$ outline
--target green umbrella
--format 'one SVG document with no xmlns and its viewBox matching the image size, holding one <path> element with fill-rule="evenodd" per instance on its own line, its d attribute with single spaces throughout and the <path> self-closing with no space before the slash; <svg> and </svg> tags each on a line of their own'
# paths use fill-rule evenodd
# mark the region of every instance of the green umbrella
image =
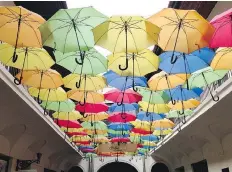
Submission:
<svg viewBox="0 0 232 172">
<path fill-rule="evenodd" d="M 190 89 L 198 87 L 200 88 L 203 87 L 207 87 L 209 89 L 211 97 L 214 101 L 218 101 L 219 99 L 219 97 L 214 97 L 212 93 L 210 88 L 209 87 L 209 85 L 216 81 L 221 79 L 225 76 L 228 71 L 229 70 L 214 70 L 210 67 L 208 67 L 197 71 L 193 73 L 192 74 L 190 78 L 188 79 L 189 87 Z M 184 86 L 186 89 L 187 85 L 187 84 L 185 84 Z"/>
<path fill-rule="evenodd" d="M 193 111 L 189 109 L 184 110 L 184 113 L 183 114 L 176 110 L 173 110 L 166 114 L 167 115 L 166 118 L 177 118 L 185 116 L 189 116 L 192 115 Z"/>
<path fill-rule="evenodd" d="M 122 133 L 125 134 L 129 134 L 131 132 L 129 131 L 118 131 L 110 129 L 109 128 L 108 133 L 116 135 L 122 135 Z"/>
<path fill-rule="evenodd" d="M 133 143 L 143 143 L 143 142 L 140 135 L 136 135 L 134 136 L 130 136 L 130 141 Z"/>
<path fill-rule="evenodd" d="M 93 158 L 97 157 L 97 154 L 93 153 L 86 153 L 85 156 L 87 158 Z"/>
<path fill-rule="evenodd" d="M 53 101 L 55 102 L 49 101 L 43 101 L 41 105 L 44 108 L 50 110 L 61 112 L 72 112 L 75 108 L 75 103 L 69 99 L 65 101 Z"/>
<path fill-rule="evenodd" d="M 41 32 L 42 36 L 43 45 L 51 47 L 63 53 L 81 51 L 88 51 L 90 47 L 94 47 L 94 39 L 92 31 L 93 28 L 107 20 L 107 17 L 92 7 L 87 7 L 83 8 L 61 9 L 54 14 L 50 19 L 39 27 Z"/>
<path fill-rule="evenodd" d="M 104 122 L 100 121 L 96 121 L 98 122 L 84 122 L 81 124 L 83 128 L 90 130 L 107 130 L 107 126 Z"/>
<path fill-rule="evenodd" d="M 140 88 L 138 89 L 138 93 L 140 93 L 143 97 L 142 101 L 148 102 L 152 104 L 165 104 L 170 101 L 170 98 L 167 93 L 164 92 L 166 91 L 153 91 L 149 89 L 145 88 Z"/>
<path fill-rule="evenodd" d="M 77 63 L 78 62 L 82 62 L 82 57 L 80 57 L 80 53 L 79 51 L 67 53 L 63 53 L 59 51 L 55 51 L 55 53 L 56 63 L 61 66 L 62 66 L 70 71 L 70 72 L 80 74 L 96 75 L 107 71 L 107 59 L 101 54 L 96 50 L 93 48 L 88 51 L 86 51 L 84 56 L 83 63 L 84 64 L 79 63 L 81 64 Z"/>
</svg>

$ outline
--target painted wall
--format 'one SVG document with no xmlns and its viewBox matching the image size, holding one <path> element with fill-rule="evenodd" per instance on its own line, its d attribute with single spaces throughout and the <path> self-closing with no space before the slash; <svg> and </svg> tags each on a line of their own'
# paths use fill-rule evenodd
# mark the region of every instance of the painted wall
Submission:
<svg viewBox="0 0 232 172">
<path fill-rule="evenodd" d="M 210 14 L 208 18 L 209 21 L 214 17 L 219 14 L 223 12 L 228 10 L 228 9 L 232 8 L 232 2 L 230 1 L 218 1 L 214 8 Z"/>
</svg>

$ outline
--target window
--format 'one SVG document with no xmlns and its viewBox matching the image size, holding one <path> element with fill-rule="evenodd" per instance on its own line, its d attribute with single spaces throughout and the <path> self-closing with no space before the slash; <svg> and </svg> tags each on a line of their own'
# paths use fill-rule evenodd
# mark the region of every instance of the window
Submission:
<svg viewBox="0 0 232 172">
<path fill-rule="evenodd" d="M 9 160 L 10 158 L 1 154 L 0 155 L 0 172 L 7 172 L 8 170 L 8 166 Z"/>
<path fill-rule="evenodd" d="M 227 168 L 222 169 L 222 172 L 229 172 L 229 167 Z"/>
<path fill-rule="evenodd" d="M 201 160 L 203 161 L 200 161 L 196 163 L 191 164 L 193 171 L 194 172 L 208 172 L 208 168 L 207 161 L 205 160 Z"/>
<path fill-rule="evenodd" d="M 178 168 L 177 169 L 176 167 L 175 172 L 185 172 L 184 166 Z"/>
</svg>

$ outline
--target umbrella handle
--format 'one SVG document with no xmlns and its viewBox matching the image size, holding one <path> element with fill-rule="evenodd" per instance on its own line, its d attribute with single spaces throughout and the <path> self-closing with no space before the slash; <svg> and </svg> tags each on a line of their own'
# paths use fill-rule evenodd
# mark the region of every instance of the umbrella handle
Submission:
<svg viewBox="0 0 232 172">
<path fill-rule="evenodd" d="M 218 102 L 220 100 L 219 96 L 215 96 L 217 97 L 212 96 L 213 101 Z"/>
<path fill-rule="evenodd" d="M 133 91 L 137 92 L 138 90 L 138 88 L 134 86 L 134 82 L 133 84 L 133 88 L 132 86 L 133 90 Z"/>
<path fill-rule="evenodd" d="M 184 118 L 182 122 L 184 124 L 186 124 L 187 121 L 186 120 L 185 115 Z"/>
<path fill-rule="evenodd" d="M 129 61 L 126 57 L 126 65 L 123 69 L 122 65 L 119 65 L 119 69 L 122 71 L 127 70 L 129 65 L 128 62 Z"/>
<path fill-rule="evenodd" d="M 180 115 L 184 115 L 185 113 L 184 114 L 184 109 L 182 109 L 182 112 L 178 111 L 176 112 Z"/>
<path fill-rule="evenodd" d="M 85 104 L 85 100 L 82 104 L 82 102 L 78 102 L 78 103 L 80 106 L 84 106 Z"/>
<path fill-rule="evenodd" d="M 177 60 L 177 57 L 174 58 L 174 54 L 173 52 L 171 59 L 171 64 L 175 64 Z"/>
<path fill-rule="evenodd" d="M 37 98 L 37 102 L 38 104 L 42 104 L 42 100 L 39 99 L 39 95 Z"/>
<path fill-rule="evenodd" d="M 181 131 L 181 127 L 179 123 L 177 130 L 178 130 L 179 133 Z"/>
<path fill-rule="evenodd" d="M 85 112 L 83 115 L 84 118 L 87 118 L 88 116 Z"/>
<path fill-rule="evenodd" d="M 117 102 L 118 107 L 119 106 L 123 105 L 123 102 Z"/>
<path fill-rule="evenodd" d="M 45 117 L 47 115 L 49 115 L 47 111 L 45 110 L 47 109 L 44 109 L 44 113 Z M 57 119 L 57 121 L 58 121 L 58 120 Z"/>
<path fill-rule="evenodd" d="M 76 83 L 76 88 L 80 88 L 81 82 L 81 81 L 77 82 Z"/>
<path fill-rule="evenodd" d="M 14 64 L 17 60 L 18 58 L 18 54 L 17 56 L 16 51 L 15 50 L 12 57 L 12 61 Z"/>
<path fill-rule="evenodd" d="M 14 78 L 14 84 L 16 85 L 20 85 L 22 80 L 22 76 L 21 75 L 20 79 L 16 78 Z"/>
<path fill-rule="evenodd" d="M 81 62 L 79 62 L 77 58 L 75 58 L 75 62 L 79 65 L 83 65 L 84 60 L 81 58 Z"/>
<path fill-rule="evenodd" d="M 176 100 L 174 100 L 171 98 L 172 105 L 175 105 L 176 104 Z"/>
</svg>

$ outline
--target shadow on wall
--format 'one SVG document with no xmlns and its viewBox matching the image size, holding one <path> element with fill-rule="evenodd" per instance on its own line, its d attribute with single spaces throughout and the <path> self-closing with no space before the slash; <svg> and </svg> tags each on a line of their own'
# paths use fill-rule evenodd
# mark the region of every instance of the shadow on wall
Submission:
<svg viewBox="0 0 232 172">
<path fill-rule="evenodd" d="M 119 171 L 126 172 L 139 172 L 131 165 L 126 163 L 120 162 L 111 162 L 113 163 L 109 163 L 105 165 L 98 170 L 98 172 L 121 172 Z"/>
<path fill-rule="evenodd" d="M 167 166 L 165 164 L 161 163 L 157 163 L 153 165 L 151 171 L 152 172 L 169 172 L 169 170 Z"/>
</svg>

